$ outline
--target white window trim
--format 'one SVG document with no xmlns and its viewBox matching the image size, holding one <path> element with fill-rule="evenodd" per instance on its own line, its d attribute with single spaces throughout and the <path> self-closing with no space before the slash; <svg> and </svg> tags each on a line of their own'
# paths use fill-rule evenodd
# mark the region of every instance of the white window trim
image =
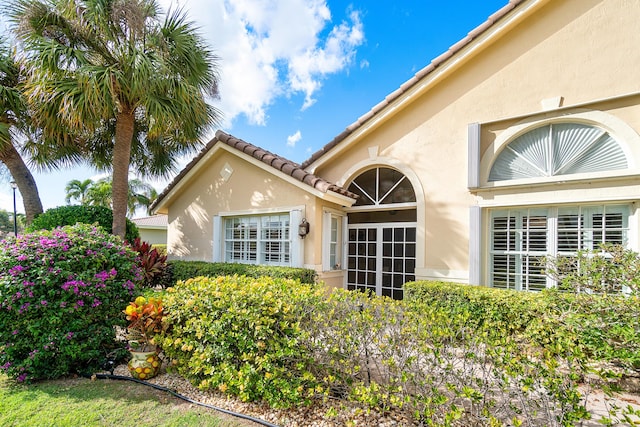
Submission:
<svg viewBox="0 0 640 427">
<path fill-rule="evenodd" d="M 213 217 L 213 262 L 225 262 L 225 254 L 224 250 L 225 240 L 225 232 L 224 228 L 226 219 L 232 217 L 258 217 L 267 215 L 288 214 L 290 218 L 289 242 L 290 246 L 290 267 L 304 267 L 304 243 L 302 238 L 298 234 L 298 226 L 304 217 L 305 206 L 294 206 L 292 207 L 286 207 L 259 209 L 242 211 L 234 211 L 222 212 Z"/>
<path fill-rule="evenodd" d="M 322 251 L 322 266 L 323 272 L 340 271 L 345 270 L 345 249 L 346 223 L 347 217 L 345 213 L 334 209 L 324 208 L 323 211 L 323 216 Z M 340 253 L 338 255 L 340 264 L 340 268 L 334 268 L 334 266 L 330 265 L 331 237 L 331 220 L 334 218 L 340 218 L 339 240 L 338 241 Z"/>
</svg>

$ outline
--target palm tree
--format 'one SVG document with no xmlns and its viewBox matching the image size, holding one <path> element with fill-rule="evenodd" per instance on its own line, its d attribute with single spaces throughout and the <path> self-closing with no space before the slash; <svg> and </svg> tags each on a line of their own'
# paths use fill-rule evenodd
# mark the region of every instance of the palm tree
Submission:
<svg viewBox="0 0 640 427">
<path fill-rule="evenodd" d="M 87 179 L 83 181 L 77 180 L 68 181 L 66 188 L 67 194 L 66 198 L 68 203 L 71 199 L 79 199 L 82 205 L 91 205 L 112 208 L 112 182 L 110 178 L 103 178 L 95 182 L 91 179 Z M 151 185 L 139 179 L 135 178 L 128 181 L 129 191 L 128 189 L 127 212 L 128 216 L 133 216 L 138 208 L 142 208 L 146 209 L 148 214 L 148 209 L 151 204 L 157 197 L 158 193 Z"/>
<path fill-rule="evenodd" d="M 23 95 L 21 86 L 24 79 L 24 69 L 20 66 L 11 50 L 6 43 L 4 39 L 0 38 L 0 160 L 8 169 L 22 196 L 26 217 L 27 224 L 31 223 L 35 216 L 43 212 L 43 209 L 36 183 L 19 150 L 16 139 L 20 137 L 25 137 L 29 127 L 28 107 Z"/>
<path fill-rule="evenodd" d="M 102 206 L 111 209 L 113 200 L 112 195 L 112 184 L 111 180 L 107 178 L 104 178 L 92 183 L 87 190 L 86 205 Z"/>
<path fill-rule="evenodd" d="M 68 182 L 65 188 L 66 195 L 65 200 L 68 205 L 72 200 L 78 200 L 81 205 L 87 204 L 87 194 L 90 187 L 92 186 L 93 182 L 91 179 L 86 179 L 82 181 L 75 179 Z"/>
<path fill-rule="evenodd" d="M 138 208 L 144 208 L 149 215 L 149 206 L 154 202 L 158 195 L 157 191 L 149 184 L 137 179 L 129 179 L 128 214 L 133 216 Z"/>
<path fill-rule="evenodd" d="M 76 146 L 96 166 L 110 171 L 113 177 L 113 233 L 124 237 L 128 194 L 128 176 L 131 165 L 142 176 L 165 176 L 176 169 L 178 156 L 194 152 L 202 144 L 199 140 L 210 127 L 218 122 L 221 113 L 206 103 L 205 94 L 215 96 L 217 87 L 216 59 L 181 9 L 170 12 L 161 20 L 159 7 L 155 0 L 13 0 L 7 8 L 15 31 L 25 44 L 27 55 L 33 66 L 28 93 L 42 131 L 42 147 L 54 147 L 60 158 L 66 156 L 68 160 L 76 160 Z"/>
</svg>

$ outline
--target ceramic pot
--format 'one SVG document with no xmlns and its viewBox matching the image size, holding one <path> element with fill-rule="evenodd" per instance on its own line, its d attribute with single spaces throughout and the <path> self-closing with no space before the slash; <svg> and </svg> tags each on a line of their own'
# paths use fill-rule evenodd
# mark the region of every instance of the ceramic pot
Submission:
<svg viewBox="0 0 640 427">
<path fill-rule="evenodd" d="M 152 378 L 158 374 L 160 367 L 160 361 L 158 355 L 155 351 L 145 352 L 130 351 L 131 358 L 128 364 L 128 368 L 132 376 L 137 379 L 144 380 Z"/>
</svg>

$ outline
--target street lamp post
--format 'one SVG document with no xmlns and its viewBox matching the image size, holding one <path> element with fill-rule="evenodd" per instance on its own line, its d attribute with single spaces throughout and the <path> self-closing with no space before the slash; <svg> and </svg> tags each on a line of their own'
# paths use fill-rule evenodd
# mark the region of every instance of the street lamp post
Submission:
<svg viewBox="0 0 640 427">
<path fill-rule="evenodd" d="M 14 230 L 14 234 L 17 238 L 17 220 L 16 199 L 16 194 L 17 184 L 14 180 L 10 182 L 11 187 L 13 190 L 13 210 Z"/>
</svg>

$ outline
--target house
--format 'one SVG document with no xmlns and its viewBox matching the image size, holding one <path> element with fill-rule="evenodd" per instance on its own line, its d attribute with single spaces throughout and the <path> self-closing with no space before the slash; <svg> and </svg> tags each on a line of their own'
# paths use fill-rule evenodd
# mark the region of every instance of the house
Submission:
<svg viewBox="0 0 640 427">
<path fill-rule="evenodd" d="M 141 241 L 147 242 L 153 245 L 167 245 L 167 227 L 168 223 L 167 219 L 167 215 L 154 215 L 152 216 L 131 219 L 132 221 L 137 227 L 139 231 Z"/>
<path fill-rule="evenodd" d="M 168 250 L 172 258 L 312 267 L 329 286 L 374 290 L 378 294 L 402 298 L 402 283 L 416 279 L 435 279 L 523 290 L 538 290 L 554 284 L 543 272 L 539 262 L 544 255 L 570 255 L 579 249 L 595 248 L 602 242 L 622 243 L 637 251 L 640 246 L 638 203 L 640 193 L 640 51 L 639 43 L 640 2 L 633 0 L 513 0 L 393 92 L 302 164 L 294 163 L 221 131 L 160 195 L 153 210 L 168 215 Z"/>
</svg>

